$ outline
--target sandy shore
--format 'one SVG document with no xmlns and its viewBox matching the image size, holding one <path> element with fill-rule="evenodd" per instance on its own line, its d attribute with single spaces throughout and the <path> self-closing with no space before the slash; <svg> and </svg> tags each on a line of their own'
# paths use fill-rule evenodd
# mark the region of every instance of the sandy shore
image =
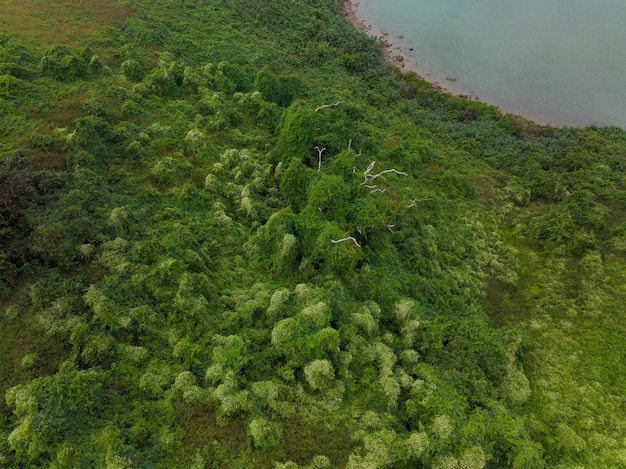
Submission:
<svg viewBox="0 0 626 469">
<path fill-rule="evenodd" d="M 457 89 L 453 85 L 456 80 L 454 77 L 449 77 L 444 84 L 432 78 L 429 72 L 420 67 L 416 57 L 413 52 L 413 48 L 403 42 L 403 36 L 393 37 L 385 31 L 378 28 L 364 19 L 359 13 L 358 9 L 359 3 L 351 0 L 345 0 L 342 5 L 341 9 L 344 17 L 352 23 L 358 30 L 383 41 L 383 52 L 384 58 L 403 72 L 415 72 L 419 77 L 428 82 L 438 91 L 466 99 L 479 100 L 479 98 L 472 93 Z"/>
</svg>

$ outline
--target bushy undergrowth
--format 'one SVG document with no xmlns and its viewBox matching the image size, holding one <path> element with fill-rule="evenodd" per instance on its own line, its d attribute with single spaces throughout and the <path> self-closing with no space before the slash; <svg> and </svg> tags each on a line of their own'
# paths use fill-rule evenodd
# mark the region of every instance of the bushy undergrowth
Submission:
<svg viewBox="0 0 626 469">
<path fill-rule="evenodd" d="M 620 467 L 625 464 L 623 332 L 626 132 L 614 128 L 549 129 L 498 112 L 492 107 L 437 93 L 413 74 L 403 76 L 382 61 L 377 42 L 351 29 L 332 0 L 292 2 L 132 0 L 130 17 L 93 35 L 91 47 L 78 52 L 58 44 L 39 57 L 21 45 L 18 34 L 0 36 L 0 293 L 2 300 L 0 387 L 6 397 L 0 408 L 0 464 L 4 467 L 104 467 L 451 468 Z"/>
</svg>

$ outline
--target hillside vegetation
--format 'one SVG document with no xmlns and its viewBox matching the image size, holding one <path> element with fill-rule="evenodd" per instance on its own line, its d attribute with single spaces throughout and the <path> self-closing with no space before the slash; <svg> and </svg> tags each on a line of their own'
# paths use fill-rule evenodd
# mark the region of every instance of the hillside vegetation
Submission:
<svg viewBox="0 0 626 469">
<path fill-rule="evenodd" d="M 404 75 L 381 59 L 381 44 L 357 31 L 342 17 L 336 0 L 134 0 L 98 2 L 0 2 L 0 170 L 0 453 L 0 466 L 10 468 L 505 468 L 626 468 L 626 132 L 617 128 L 553 129 L 499 112 L 493 107 L 440 94 L 412 73 Z M 41 9 L 26 22 L 22 3 Z"/>
</svg>

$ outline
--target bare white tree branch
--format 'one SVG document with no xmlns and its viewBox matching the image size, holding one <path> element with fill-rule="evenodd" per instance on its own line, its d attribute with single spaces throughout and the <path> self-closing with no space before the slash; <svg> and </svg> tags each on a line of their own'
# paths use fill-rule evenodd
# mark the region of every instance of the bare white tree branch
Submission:
<svg viewBox="0 0 626 469">
<path fill-rule="evenodd" d="M 368 165 L 367 169 L 364 172 L 364 176 L 366 177 L 366 181 L 369 173 L 373 168 L 375 164 L 375 161 L 373 161 Z"/>
<path fill-rule="evenodd" d="M 317 172 L 320 173 L 322 160 L 322 155 L 326 148 L 322 148 L 321 150 L 318 146 L 314 147 L 317 149 L 318 153 L 318 167 Z"/>
<path fill-rule="evenodd" d="M 372 176 L 369 176 L 369 181 L 372 181 L 377 178 L 387 173 L 392 173 L 392 172 L 397 174 L 400 175 L 408 176 L 408 174 L 404 172 L 396 170 L 397 169 L 386 169 L 388 170 L 384 170 L 379 173 Z"/>
<path fill-rule="evenodd" d="M 384 193 L 386 192 L 386 189 L 381 189 L 377 188 L 372 190 L 371 189 L 370 194 L 377 192 Z"/>
<path fill-rule="evenodd" d="M 369 173 L 373 168 L 375 164 L 375 161 L 372 161 L 368 166 L 364 172 L 363 174 L 364 178 L 364 180 L 361 184 L 361 185 L 365 185 L 369 188 L 374 188 L 377 186 L 372 186 L 366 185 L 368 183 L 369 179 Z"/>
<path fill-rule="evenodd" d="M 415 198 L 412 202 L 412 203 L 404 207 L 407 208 L 411 208 L 417 205 L 417 203 L 424 201 L 433 200 L 430 198 L 425 198 L 419 199 Z"/>
<path fill-rule="evenodd" d="M 361 156 L 362 152 L 362 150 L 359 150 L 359 153 L 355 155 L 355 159 Z M 353 168 L 353 175 L 356 171 L 356 164 Z M 353 140 L 350 140 L 350 144 L 351 142 Z M 350 145 L 349 148 L 350 150 Z"/>
<path fill-rule="evenodd" d="M 353 241 L 356 246 L 360 248 L 361 246 L 354 237 L 351 236 L 337 240 L 332 239 L 329 241 L 333 244 L 337 244 L 345 241 L 349 241 L 349 240 Z"/>
<path fill-rule="evenodd" d="M 315 112 L 319 111 L 320 109 L 337 106 L 342 103 L 340 102 L 342 101 L 337 101 L 339 102 L 324 105 L 318 106 L 315 110 Z"/>
<path fill-rule="evenodd" d="M 394 169 L 390 169 L 384 170 L 372 176 L 370 173 L 374 167 L 376 161 L 372 161 L 364 172 L 363 175 L 365 180 L 360 184 L 366 187 L 372 189 L 376 187 L 369 184 L 367 184 L 371 182 L 381 176 L 388 173 L 394 173 L 400 175 L 408 176 L 408 174 L 404 172 Z"/>
</svg>

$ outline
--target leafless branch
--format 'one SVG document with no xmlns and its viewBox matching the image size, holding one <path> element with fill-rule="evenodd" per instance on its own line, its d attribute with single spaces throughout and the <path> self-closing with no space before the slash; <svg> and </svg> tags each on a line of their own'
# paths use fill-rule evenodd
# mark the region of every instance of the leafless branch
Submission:
<svg viewBox="0 0 626 469">
<path fill-rule="evenodd" d="M 365 180 L 360 184 L 369 188 L 374 188 L 377 186 L 372 186 L 368 184 L 372 181 L 385 174 L 390 173 L 394 173 L 400 175 L 408 176 L 408 174 L 404 172 L 394 169 L 390 169 L 384 170 L 374 175 L 370 174 L 375 164 L 375 161 L 372 161 L 364 172 L 363 175 Z"/>
<path fill-rule="evenodd" d="M 385 225 L 388 230 L 392 233 L 394 233 L 394 229 L 395 225 L 391 224 L 387 224 Z"/>
<path fill-rule="evenodd" d="M 399 175 L 409 176 L 408 175 L 408 174 L 404 172 L 396 170 L 397 169 L 386 169 L 388 170 L 384 170 L 377 174 L 372 176 L 369 176 L 369 181 L 371 181 L 379 177 L 384 174 L 393 172 Z"/>
<path fill-rule="evenodd" d="M 349 240 L 353 241 L 356 246 L 360 248 L 361 246 L 354 237 L 351 236 L 337 240 L 332 239 L 329 241 L 333 244 L 337 244 L 345 241 L 349 241 Z"/>
<path fill-rule="evenodd" d="M 364 180 L 361 184 L 361 185 L 365 185 L 368 183 L 369 179 L 369 173 L 373 168 L 375 164 L 375 161 L 372 161 L 368 166 L 364 172 L 363 175 L 364 176 Z M 365 186 L 369 188 L 373 188 L 376 186 Z"/>
<path fill-rule="evenodd" d="M 424 201 L 433 200 L 430 198 L 425 198 L 419 199 L 415 198 L 412 202 L 412 203 L 404 207 L 407 208 L 411 208 L 417 205 L 417 203 Z"/>
<path fill-rule="evenodd" d="M 322 160 L 322 155 L 326 148 L 322 148 L 321 150 L 318 146 L 314 147 L 317 149 L 318 153 L 318 167 L 317 172 L 320 173 Z"/>
<path fill-rule="evenodd" d="M 377 188 L 372 190 L 371 189 L 370 194 L 377 192 L 384 193 L 386 192 L 386 189 L 381 189 Z"/>
<path fill-rule="evenodd" d="M 355 155 L 355 159 L 361 156 L 362 152 L 362 150 L 359 150 L 359 153 Z M 353 168 L 353 175 L 356 171 L 356 164 Z M 350 140 L 350 144 L 351 142 L 353 140 Z"/>
<path fill-rule="evenodd" d="M 323 105 L 319 106 L 315 109 L 315 113 L 316 112 L 321 109 L 331 107 L 337 106 L 342 103 L 340 102 L 342 101 L 337 101 L 339 102 Z"/>
</svg>

